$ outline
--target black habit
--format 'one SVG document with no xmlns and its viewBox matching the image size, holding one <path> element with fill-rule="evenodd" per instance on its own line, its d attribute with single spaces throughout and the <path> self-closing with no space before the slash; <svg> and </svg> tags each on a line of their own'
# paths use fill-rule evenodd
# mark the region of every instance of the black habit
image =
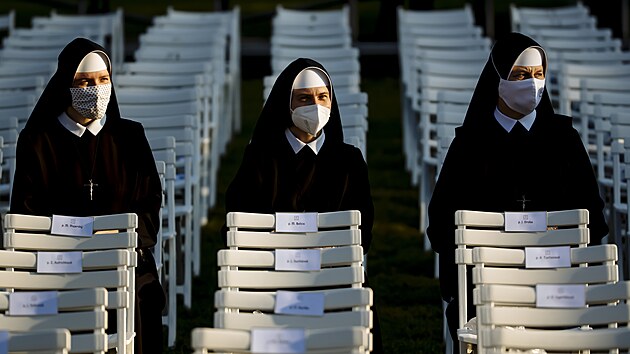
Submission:
<svg viewBox="0 0 630 354">
<path fill-rule="evenodd" d="M 512 33 L 495 44 L 476 87 L 462 126 L 456 129 L 456 135 L 449 149 L 433 193 L 428 210 L 429 223 L 426 231 L 433 250 L 439 254 L 439 272 L 442 297 L 449 304 L 446 312 L 452 337 L 456 340 L 457 318 L 457 270 L 455 262 L 455 234 L 454 215 L 456 210 L 473 210 L 499 212 L 523 210 L 523 195 L 526 199 L 524 211 L 548 211 L 583 208 L 589 210 L 590 220 L 590 242 L 597 244 L 609 232 L 603 213 L 604 207 L 590 160 L 578 133 L 572 126 L 571 118 L 554 113 L 546 88 L 541 101 L 536 109 L 536 118 L 529 132 L 520 132 L 516 127 L 509 133 L 495 120 L 494 111 L 497 106 L 499 75 L 506 80 L 516 58 L 527 48 L 540 46 L 529 37 L 516 33 Z M 469 306 L 469 319 L 474 316 L 474 306 Z M 470 292 L 468 298 L 472 300 L 472 286 Z"/>
<path fill-rule="evenodd" d="M 18 139 L 15 176 L 11 199 L 10 213 L 42 215 L 92 216 L 121 213 L 135 213 L 139 216 L 138 235 L 138 265 L 136 269 L 136 353 L 160 353 L 162 349 L 162 333 L 161 314 L 165 304 L 165 296 L 158 279 L 155 262 L 150 249 L 156 244 L 158 231 L 161 224 L 159 213 L 162 197 L 161 184 L 150 147 L 141 124 L 121 118 L 113 86 L 106 114 L 106 122 L 101 131 L 95 136 L 87 130 L 80 138 L 62 126 L 58 118 L 71 104 L 70 88 L 79 63 L 89 52 L 104 51 L 102 47 L 86 39 L 78 38 L 69 43 L 59 55 L 57 70 L 46 87 Z M 115 316 L 110 316 L 109 327 L 115 326 Z M 94 185 L 90 194 L 90 180 Z"/>
</svg>

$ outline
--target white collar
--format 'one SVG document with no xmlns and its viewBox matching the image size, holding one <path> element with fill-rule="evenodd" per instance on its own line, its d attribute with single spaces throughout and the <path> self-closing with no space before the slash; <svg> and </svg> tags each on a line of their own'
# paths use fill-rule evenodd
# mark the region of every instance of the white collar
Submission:
<svg viewBox="0 0 630 354">
<path fill-rule="evenodd" d="M 82 137 L 86 130 L 93 134 L 95 136 L 101 131 L 106 122 L 106 116 L 100 119 L 96 119 L 94 120 L 86 126 L 84 126 L 71 119 L 66 112 L 62 112 L 58 119 L 61 124 L 69 131 L 78 137 Z"/>
<path fill-rule="evenodd" d="M 324 143 L 325 139 L 325 134 L 322 129 L 320 136 L 314 140 L 308 143 L 303 142 L 293 135 L 293 134 L 288 127 L 285 131 L 285 135 L 289 143 L 293 149 L 296 154 L 305 146 L 307 146 L 312 149 L 313 152 L 317 155 L 319 151 Z"/>
<path fill-rule="evenodd" d="M 536 116 L 536 110 L 518 120 L 509 117 L 502 113 L 497 107 L 494 112 L 494 116 L 498 123 L 509 133 L 518 121 L 529 131 L 534 123 Z"/>
</svg>

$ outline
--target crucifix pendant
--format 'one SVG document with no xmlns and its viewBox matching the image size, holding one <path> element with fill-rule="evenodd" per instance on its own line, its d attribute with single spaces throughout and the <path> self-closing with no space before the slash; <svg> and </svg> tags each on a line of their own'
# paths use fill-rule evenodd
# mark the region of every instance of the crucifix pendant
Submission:
<svg viewBox="0 0 630 354">
<path fill-rule="evenodd" d="M 91 179 L 89 179 L 89 184 L 84 184 L 84 187 L 89 187 L 90 199 L 92 202 L 93 198 L 93 189 L 99 185 L 92 182 L 94 181 Z"/>
<path fill-rule="evenodd" d="M 531 200 L 528 200 L 526 199 L 524 193 L 522 196 L 522 199 L 518 199 L 517 201 L 522 202 L 522 210 L 525 211 L 525 203 Z"/>
</svg>

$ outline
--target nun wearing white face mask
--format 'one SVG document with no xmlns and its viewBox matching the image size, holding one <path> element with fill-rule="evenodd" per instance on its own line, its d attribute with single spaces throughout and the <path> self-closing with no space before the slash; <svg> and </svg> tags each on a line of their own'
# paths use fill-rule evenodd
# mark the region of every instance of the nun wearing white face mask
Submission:
<svg viewBox="0 0 630 354">
<path fill-rule="evenodd" d="M 609 232 L 603 212 L 604 206 L 588 155 L 576 130 L 572 127 L 571 118 L 555 114 L 545 85 L 547 64 L 544 50 L 532 39 L 519 33 L 510 33 L 495 44 L 478 81 L 462 126 L 456 129 L 456 136 L 449 149 L 430 202 L 428 212 L 429 224 L 426 232 L 434 251 L 440 254 L 440 279 L 442 298 L 449 303 L 446 312 L 451 334 L 456 342 L 457 314 L 457 272 L 454 257 L 454 212 L 461 209 L 497 212 L 514 211 L 549 211 L 582 208 L 589 210 L 591 242 L 597 244 Z M 475 307 L 470 303 L 467 309 L 472 310 L 465 322 L 473 316 Z"/>
<path fill-rule="evenodd" d="M 341 119 L 332 83 L 328 74 L 321 64 L 311 59 L 300 58 L 289 64 L 277 78 L 259 117 L 250 142 L 246 149 L 240 166 L 226 193 L 226 211 L 266 213 L 285 212 L 327 212 L 345 210 L 359 210 L 361 214 L 361 231 L 363 251 L 367 254 L 371 242 L 374 216 L 367 166 L 359 149 L 343 142 Z M 378 320 L 375 314 L 373 331 L 374 353 L 382 353 Z"/>
<path fill-rule="evenodd" d="M 161 184 L 150 147 L 140 124 L 120 117 L 115 93 L 111 83 L 111 64 L 103 47 L 86 39 L 78 38 L 68 44 L 59 55 L 57 70 L 47 85 L 19 136 L 17 147 L 16 168 L 10 206 L 10 213 L 42 215 L 90 216 L 121 213 L 135 213 L 139 216 L 138 235 L 138 265 L 136 269 L 136 322 L 135 353 L 162 353 L 162 335 L 161 314 L 165 304 L 165 298 L 150 248 L 155 245 L 161 221 L 159 216 L 162 194 Z M 116 316 L 110 315 L 108 329 L 110 333 L 116 326 Z"/>
<path fill-rule="evenodd" d="M 237 211 L 266 213 L 283 212 L 323 212 L 343 210 L 360 210 L 362 215 L 362 240 L 365 253 L 369 249 L 373 219 L 373 207 L 366 163 L 359 149 L 344 143 L 339 110 L 331 81 L 325 69 L 316 61 L 302 58 L 294 61 L 279 75 L 257 121 L 250 143 L 247 147 L 240 168 L 226 191 L 226 211 Z"/>
</svg>

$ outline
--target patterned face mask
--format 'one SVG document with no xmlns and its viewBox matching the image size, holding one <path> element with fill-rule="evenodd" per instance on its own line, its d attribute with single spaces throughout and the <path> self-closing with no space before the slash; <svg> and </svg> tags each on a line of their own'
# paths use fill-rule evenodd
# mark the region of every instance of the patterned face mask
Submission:
<svg viewBox="0 0 630 354">
<path fill-rule="evenodd" d="M 72 96 L 72 106 L 79 114 L 88 119 L 100 119 L 105 115 L 111 94 L 111 84 L 104 84 L 102 85 L 90 86 L 83 88 L 69 88 Z"/>
</svg>

